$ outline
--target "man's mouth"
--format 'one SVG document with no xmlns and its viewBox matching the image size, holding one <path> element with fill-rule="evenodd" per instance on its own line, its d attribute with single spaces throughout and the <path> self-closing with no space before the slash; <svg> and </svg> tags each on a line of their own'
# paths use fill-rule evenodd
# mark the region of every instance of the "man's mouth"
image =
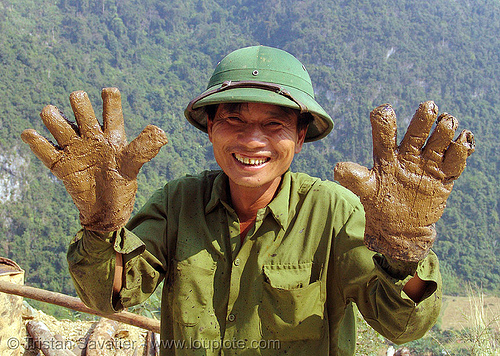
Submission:
<svg viewBox="0 0 500 356">
<path fill-rule="evenodd" d="M 270 160 L 270 157 L 253 158 L 244 156 L 234 153 L 233 155 L 236 160 L 241 163 L 245 165 L 254 166 L 262 165 Z"/>
</svg>

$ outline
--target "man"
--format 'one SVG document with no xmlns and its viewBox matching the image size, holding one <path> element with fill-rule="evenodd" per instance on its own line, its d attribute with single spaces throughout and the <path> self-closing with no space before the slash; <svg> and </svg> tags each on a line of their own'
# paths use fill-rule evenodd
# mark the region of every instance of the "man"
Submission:
<svg viewBox="0 0 500 356">
<path fill-rule="evenodd" d="M 387 104 L 371 112 L 374 146 L 374 168 L 370 170 L 348 162 L 336 166 L 335 178 L 359 195 L 361 199 L 337 184 L 289 171 L 290 164 L 305 142 L 324 138 L 333 127 L 333 121 L 314 99 L 312 84 L 305 68 L 294 56 L 277 49 L 257 45 L 230 53 L 217 65 L 206 91 L 189 103 L 185 113 L 189 122 L 208 133 L 220 171 L 211 171 L 166 183 L 128 223 L 136 190 L 135 178 L 142 164 L 153 158 L 166 141 L 163 131 L 150 125 L 127 146 L 118 89 L 103 89 L 103 127 L 99 126 L 85 92 L 74 92 L 70 97 L 79 130 L 75 130 L 52 105 L 45 108 L 40 115 L 60 146 L 54 147 L 31 129 L 21 135 L 34 152 L 65 184 L 79 210 L 83 228 L 69 246 L 68 260 L 77 291 L 87 305 L 110 313 L 144 301 L 163 279 L 161 338 L 162 355 L 216 355 L 221 354 L 308 355 L 314 352 L 323 355 L 353 355 L 356 341 L 353 302 L 370 325 L 387 338 L 400 343 L 421 337 L 436 322 L 441 302 L 441 283 L 436 256 L 429 250 L 435 237 L 434 223 L 440 218 L 454 181 L 465 168 L 465 159 L 474 149 L 473 135 L 465 130 L 452 142 L 458 122 L 450 115 L 442 114 L 426 145 L 426 139 L 437 116 L 437 107 L 431 102 L 420 105 L 399 148 L 396 143 L 395 114 Z"/>
</svg>

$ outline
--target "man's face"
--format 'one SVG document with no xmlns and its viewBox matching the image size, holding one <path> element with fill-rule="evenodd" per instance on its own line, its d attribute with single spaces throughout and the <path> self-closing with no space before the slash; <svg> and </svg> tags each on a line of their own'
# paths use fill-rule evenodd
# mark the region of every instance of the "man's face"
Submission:
<svg viewBox="0 0 500 356">
<path fill-rule="evenodd" d="M 244 103 L 240 105 L 231 105 L 223 104 L 219 105 L 213 121 L 209 120 L 207 126 L 209 138 L 213 145 L 215 159 L 224 172 L 228 175 L 232 186 L 251 188 L 266 188 L 275 183 L 279 183 L 281 177 L 289 167 L 295 154 L 300 152 L 305 138 L 306 128 L 298 131 L 297 126 L 297 114 L 291 110 L 287 110 L 275 105 L 259 103 Z"/>
</svg>

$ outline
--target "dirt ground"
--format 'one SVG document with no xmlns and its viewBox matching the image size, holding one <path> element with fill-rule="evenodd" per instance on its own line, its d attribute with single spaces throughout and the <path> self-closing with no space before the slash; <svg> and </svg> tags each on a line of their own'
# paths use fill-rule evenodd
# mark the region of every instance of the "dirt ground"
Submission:
<svg viewBox="0 0 500 356">
<path fill-rule="evenodd" d="M 27 317 L 23 312 L 23 317 L 26 323 L 31 320 L 40 321 L 44 323 L 58 342 L 51 343 L 55 349 L 63 349 L 71 351 L 77 356 L 82 356 L 91 354 L 101 356 L 143 356 L 145 353 L 145 343 L 147 331 L 136 327 L 121 323 L 113 330 L 113 334 L 107 342 L 97 342 L 89 343 L 89 338 L 96 327 L 98 321 L 81 321 L 59 320 L 38 310 L 30 310 Z M 21 356 L 37 356 L 42 355 L 37 346 L 29 336 L 28 332 L 26 331 L 23 351 Z"/>
<path fill-rule="evenodd" d="M 455 329 L 460 330 L 471 327 L 477 327 L 481 322 L 483 327 L 488 327 L 500 332 L 500 298 L 491 296 L 467 297 L 444 296 L 443 301 L 443 307 L 441 317 L 441 330 Z M 77 356 L 85 356 L 89 338 L 97 324 L 97 321 L 81 321 L 59 320 L 38 310 L 32 310 L 23 313 L 25 321 L 34 320 L 42 321 L 58 340 L 62 340 L 64 347 L 68 348 Z M 100 351 L 95 355 L 104 356 L 120 356 L 124 355 L 137 356 L 143 356 L 145 352 L 146 331 L 136 327 L 120 323 L 111 337 L 112 344 L 94 345 Z M 37 356 L 42 355 L 29 338 L 26 331 L 24 348 L 21 356 Z M 378 338 L 374 337 L 375 344 L 381 342 Z"/>
<path fill-rule="evenodd" d="M 463 297 L 445 296 L 443 299 L 443 306 L 441 320 L 441 329 L 445 330 L 449 329 L 460 330 L 464 328 L 478 326 L 478 323 L 483 323 L 483 326 L 487 326 L 500 332 L 500 298 L 492 296 L 474 297 Z"/>
</svg>

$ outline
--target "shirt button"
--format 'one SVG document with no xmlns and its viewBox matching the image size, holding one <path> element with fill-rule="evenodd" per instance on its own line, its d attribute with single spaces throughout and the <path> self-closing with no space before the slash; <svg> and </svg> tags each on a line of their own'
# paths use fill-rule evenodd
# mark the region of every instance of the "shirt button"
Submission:
<svg viewBox="0 0 500 356">
<path fill-rule="evenodd" d="M 236 318 L 237 317 L 233 314 L 229 314 L 228 317 L 228 321 L 233 322 Z"/>
<path fill-rule="evenodd" d="M 238 258 L 237 257 L 234 261 L 234 265 L 237 266 L 241 265 L 240 264 L 240 259 Z"/>
</svg>

